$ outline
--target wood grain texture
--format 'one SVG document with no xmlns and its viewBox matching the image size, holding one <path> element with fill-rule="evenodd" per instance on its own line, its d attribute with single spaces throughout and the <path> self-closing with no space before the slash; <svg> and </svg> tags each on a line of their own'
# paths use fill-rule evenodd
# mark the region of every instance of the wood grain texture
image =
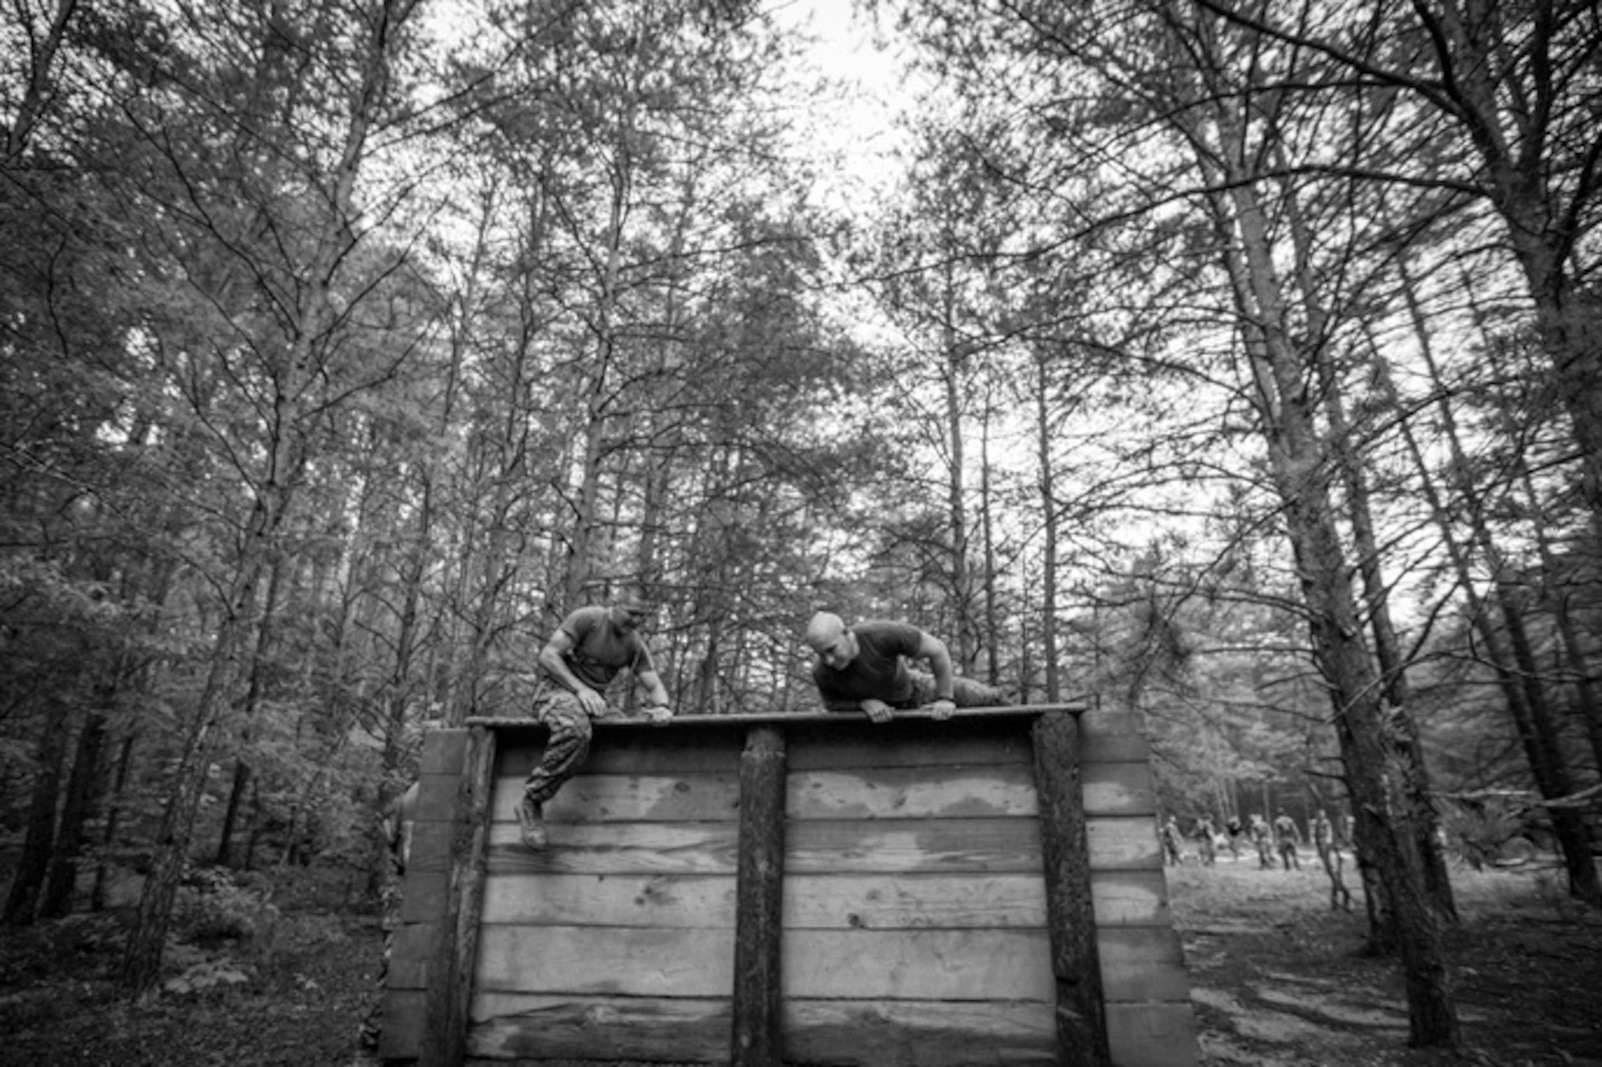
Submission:
<svg viewBox="0 0 1602 1067">
<path fill-rule="evenodd" d="M 878 726 L 855 716 L 843 716 L 838 724 L 799 724 L 787 731 L 790 751 L 789 764 L 792 771 L 835 770 L 869 767 L 874 768 L 964 766 L 1028 765 L 1030 751 L 1023 722 L 1016 720 L 951 720 L 944 723 L 926 720 L 896 722 Z"/>
<path fill-rule="evenodd" d="M 916 929 L 893 931 L 865 930 L 792 930 L 785 933 L 782 947 L 785 997 L 867 1000 L 939 999 L 959 1001 L 992 1001 L 1033 1000 L 1049 1003 L 1056 997 L 1045 930 L 1005 929 L 981 930 Z"/>
<path fill-rule="evenodd" d="M 1046 889 L 1050 968 L 1054 981 L 1058 1056 L 1065 1067 L 1106 1067 L 1110 1062 L 1103 1010 L 1102 974 L 1096 937 L 1084 801 L 1080 722 L 1073 715 L 1043 715 L 1032 727 L 1033 769 L 1039 796 L 1042 869 Z"/>
<path fill-rule="evenodd" d="M 926 716 L 877 726 L 852 716 L 677 722 L 663 728 L 601 725 L 588 763 L 546 809 L 553 845 L 538 856 L 520 847 L 511 808 L 545 740 L 542 727 L 506 729 L 489 799 L 480 921 L 464 1054 L 476 1062 L 726 1063 L 739 1058 L 736 1018 L 742 758 L 752 726 L 778 729 L 784 743 L 783 840 L 778 898 L 780 1001 L 774 1009 L 767 985 L 752 1002 L 783 1021 L 760 1038 L 791 1063 L 918 1065 L 1078 1063 L 1062 1057 L 1063 1000 L 1052 962 L 1042 826 L 1031 729 L 1041 715 L 1022 712 L 936 722 Z M 1084 820 L 1084 854 L 1107 1041 L 1117 1067 L 1196 1067 L 1195 1031 L 1180 945 L 1171 928 L 1146 742 L 1137 715 L 1087 711 L 1077 717 L 1077 790 Z M 385 1053 L 403 1060 L 421 1048 L 422 993 L 439 957 L 434 934 L 450 903 L 450 810 L 469 734 L 457 729 L 427 741 L 419 821 L 385 1010 L 395 1029 L 383 1039 Z"/>
<path fill-rule="evenodd" d="M 1043 1003 L 867 1002 L 798 998 L 787 1000 L 784 1013 L 785 1061 L 798 1064 L 857 1064 L 875 1067 L 969 1067 L 980 1064 L 1002 1067 L 1039 1067 L 1056 1064 L 1054 1025 L 1050 1005 Z"/>
<path fill-rule="evenodd" d="M 700 823 L 609 823 L 605 824 L 547 823 L 549 847 L 538 854 L 522 847 L 515 824 L 496 822 L 490 829 L 489 869 L 493 877 L 536 873 L 651 874 L 735 874 L 737 862 L 738 824 L 734 822 Z"/>
<path fill-rule="evenodd" d="M 461 774 L 463 759 L 466 749 L 469 731 L 464 728 L 431 730 L 425 735 L 423 748 L 419 756 L 419 774 L 423 776 L 432 775 L 444 775 L 454 779 Z"/>
<path fill-rule="evenodd" d="M 1119 1067 L 1198 1067 L 1199 1051 L 1195 1018 L 1190 1001 L 1181 1001 L 1128 1004 L 1111 1003 L 1107 1005 L 1109 1038 L 1115 1065 Z"/>
<path fill-rule="evenodd" d="M 391 986 L 384 999 L 380 1019 L 380 1032 L 377 1052 L 380 1059 L 386 1061 L 415 1058 L 421 1046 L 425 1013 L 425 995 L 422 989 L 397 989 Z"/>
<path fill-rule="evenodd" d="M 569 927 L 495 927 L 482 946 L 472 984 L 479 992 L 517 992 L 547 995 L 672 996 L 727 997 L 732 989 L 734 936 L 733 928 L 657 929 L 573 926 Z"/>
<path fill-rule="evenodd" d="M 1165 874 L 1160 868 L 1147 870 L 1093 870 L 1090 874 L 1094 912 L 1099 927 L 1118 925 L 1170 926 L 1171 920 Z"/>
<path fill-rule="evenodd" d="M 590 752 L 580 772 L 587 774 L 644 774 L 722 772 L 737 773 L 746 727 L 738 725 L 695 725 L 675 723 L 656 728 L 622 731 L 598 728 L 595 732 Z M 508 737 L 500 766 L 500 774 L 523 780 L 543 752 L 543 729 L 531 733 L 517 732 Z"/>
<path fill-rule="evenodd" d="M 1032 817 L 1036 811 L 1034 784 L 1027 766 L 1019 763 L 990 766 L 880 767 L 799 771 L 790 775 L 787 790 L 787 809 L 790 819 L 905 819 L 939 817 Z"/>
<path fill-rule="evenodd" d="M 623 774 L 582 773 L 570 779 L 544 807 L 547 824 L 568 823 L 734 821 L 738 818 L 740 792 L 738 771 L 685 771 L 675 773 Z M 515 807 L 523 795 L 523 777 L 502 775 L 495 783 L 492 813 L 498 822 L 515 822 Z"/>
<path fill-rule="evenodd" d="M 1140 1002 L 1164 1000 L 1181 1001 L 1189 998 L 1189 982 L 1185 971 L 1181 944 L 1176 933 L 1169 927 L 1101 927 L 1097 932 L 1097 942 L 1101 963 L 1105 1002 Z"/>
<path fill-rule="evenodd" d="M 737 904 L 733 999 L 729 1057 L 732 1067 L 781 1067 L 781 1036 L 782 912 L 786 810 L 786 743 L 782 732 L 772 724 L 751 726 L 741 764 L 740 791 L 740 842 L 737 878 Z"/>
<path fill-rule="evenodd" d="M 1162 870 L 1163 862 L 1154 819 L 1150 816 L 1128 817 L 1114 817 L 1103 816 L 1088 821 L 1086 829 L 1090 863 L 1093 870 Z"/>
<path fill-rule="evenodd" d="M 674 1063 L 719 1063 L 727 1057 L 731 1019 L 729 998 L 658 997 L 550 996 L 485 992 L 475 997 L 467 1050 L 472 1057 L 495 1061 L 517 1060 L 530 1061 L 577 1059 L 603 1062 L 621 1060 Z"/>
<path fill-rule="evenodd" d="M 426 923 L 404 924 L 397 930 L 391 949 L 386 986 L 391 989 L 420 990 L 426 989 L 428 972 L 435 955 L 439 920 Z"/>
<path fill-rule="evenodd" d="M 486 885 L 483 915 L 485 925 L 547 925 L 640 926 L 662 928 L 734 927 L 736 879 L 730 874 L 675 874 L 649 873 L 609 874 L 521 873 L 501 872 Z"/>
<path fill-rule="evenodd" d="M 423 1040 L 420 1061 L 428 1067 L 458 1067 L 464 1058 L 472 976 L 479 947 L 482 895 L 486 871 L 487 839 L 490 825 L 489 806 L 496 756 L 495 732 L 477 726 L 469 731 L 452 823 L 451 864 L 446 905 L 427 978 Z"/>
<path fill-rule="evenodd" d="M 784 924 L 787 929 L 1042 928 L 1045 923 L 1045 890 L 1038 872 L 954 875 L 949 873 L 855 874 L 788 874 L 784 897 Z"/>
<path fill-rule="evenodd" d="M 968 873 L 1040 872 L 1040 838 L 1037 820 L 1018 818 L 962 818 L 917 820 L 797 820 L 789 826 L 786 853 L 786 868 L 795 873 L 900 873 L 923 872 Z"/>
<path fill-rule="evenodd" d="M 1117 762 L 1113 763 L 1087 763 L 1082 765 L 1081 782 L 1084 809 L 1087 817 L 1118 816 L 1151 816 L 1156 810 L 1155 788 L 1148 763 Z"/>
</svg>

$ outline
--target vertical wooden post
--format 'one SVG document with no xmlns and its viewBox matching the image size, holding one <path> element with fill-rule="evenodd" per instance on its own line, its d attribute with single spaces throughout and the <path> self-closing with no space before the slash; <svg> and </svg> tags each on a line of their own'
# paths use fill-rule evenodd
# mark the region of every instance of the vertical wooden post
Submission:
<svg viewBox="0 0 1602 1067">
<path fill-rule="evenodd" d="M 1083 801 L 1079 721 L 1076 713 L 1049 711 L 1036 720 L 1032 730 L 1034 765 L 1041 828 L 1050 948 L 1057 989 L 1056 1017 L 1060 1063 L 1067 1067 L 1107 1067 L 1111 1064 L 1090 880 L 1087 832 Z"/>
<path fill-rule="evenodd" d="M 481 917 L 491 818 L 490 804 L 496 753 L 495 731 L 477 724 L 470 729 L 455 805 L 451 839 L 451 858 L 445 910 L 438 932 L 438 940 L 430 965 L 425 996 L 426 1018 L 419 1067 L 460 1067 L 464 1059 L 471 988 Z"/>
<path fill-rule="evenodd" d="M 741 760 L 734 975 L 730 1067 L 782 1067 L 781 966 L 782 907 L 786 781 L 785 735 L 774 725 L 760 725 L 750 728 Z"/>
</svg>

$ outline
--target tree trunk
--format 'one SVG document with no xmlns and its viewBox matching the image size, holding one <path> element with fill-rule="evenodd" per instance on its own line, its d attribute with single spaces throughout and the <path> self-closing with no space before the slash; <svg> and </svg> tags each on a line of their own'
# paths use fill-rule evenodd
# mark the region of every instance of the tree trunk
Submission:
<svg viewBox="0 0 1602 1067">
<path fill-rule="evenodd" d="M 1356 559 L 1376 654 L 1393 720 L 1403 730 L 1396 749 L 1404 762 L 1408 801 L 1416 829 L 1415 847 L 1422 858 L 1428 897 L 1444 918 L 1455 924 L 1458 917 L 1441 838 L 1441 819 L 1433 801 L 1427 766 L 1412 706 L 1406 663 L 1390 610 L 1389 585 L 1381 566 L 1382 555 L 1375 529 L 1368 479 L 1354 447 L 1356 432 L 1347 415 L 1343 386 L 1322 341 L 1314 341 L 1320 348 L 1314 353 L 1334 455 L 1344 485 Z M 1282 199 L 1296 251 L 1296 283 L 1301 294 L 1309 338 L 1320 339 L 1331 337 L 1329 314 L 1320 299 L 1307 262 L 1314 243 L 1307 231 L 1292 185 L 1284 183 Z M 1282 158 L 1281 164 L 1289 172 L 1289 163 Z"/>
<path fill-rule="evenodd" d="M 1546 801 L 1565 800 L 1573 790 L 1573 781 L 1518 594 L 1518 579 L 1513 575 L 1496 540 L 1481 487 L 1469 481 L 1472 469 L 1434 352 L 1427 323 L 1408 285 L 1406 290 L 1422 358 L 1434 384 L 1443 437 L 1450 448 L 1454 501 L 1468 521 L 1472 547 L 1477 549 L 1492 578 L 1490 599 L 1500 616 L 1501 628 L 1481 601 L 1466 558 L 1461 555 L 1455 561 L 1465 596 L 1476 609 L 1472 614 L 1506 697 L 1508 708 L 1538 791 Z M 1554 833 L 1564 858 L 1570 893 L 1579 899 L 1602 905 L 1602 890 L 1583 817 L 1572 807 L 1555 807 L 1549 810 Z M 1445 510 L 1437 513 L 1450 538 Z"/>
<path fill-rule="evenodd" d="M 1037 352 L 1035 356 L 1036 381 L 1035 396 L 1036 443 L 1040 473 L 1040 489 L 1042 512 L 1045 520 L 1042 574 L 1041 640 L 1045 681 L 1045 698 L 1048 703 L 1057 703 L 1062 699 L 1058 658 L 1057 600 L 1058 542 L 1054 468 L 1051 449 L 1051 429 L 1049 399 L 1051 393 L 1046 352 Z"/>
<path fill-rule="evenodd" d="M 101 779 L 101 755 L 106 734 L 105 708 L 114 690 L 109 686 L 97 686 L 97 706 L 90 709 L 78 738 L 77 752 L 69 779 L 47 885 L 39 912 L 41 918 L 60 918 L 69 913 L 78 881 L 79 861 L 87 822 L 94 806 Z"/>
<path fill-rule="evenodd" d="M 40 897 L 50 865 L 55 839 L 58 798 L 60 794 L 60 783 L 71 725 L 63 722 L 45 721 L 37 744 L 35 777 L 25 837 L 0 922 L 12 926 L 29 926 L 35 921 Z M 46 705 L 46 720 L 66 719 L 65 707 L 53 701 Z"/>
<path fill-rule="evenodd" d="M 156 851 L 139 902 L 136 921 L 126 943 L 120 970 L 120 983 L 133 994 L 147 993 L 158 977 L 178 885 L 187 864 L 195 820 L 204 790 L 206 769 L 212 761 L 239 659 L 246 644 L 255 588 L 264 566 L 260 548 L 246 556 L 229 599 L 229 613 L 220 625 L 205 683 L 192 715 L 180 759 L 170 778 L 170 792 L 156 840 Z M 257 524 L 264 522 L 263 508 L 257 512 Z M 260 543 L 254 537 L 246 544 Z"/>
<path fill-rule="evenodd" d="M 265 605 L 261 613 L 256 635 L 255 651 L 251 661 L 250 678 L 240 715 L 243 725 L 240 736 L 241 747 L 247 747 L 251 726 L 259 712 L 264 695 L 275 629 L 275 619 L 283 582 L 284 559 L 276 555 L 271 564 Z M 215 856 L 218 864 L 226 866 L 232 862 L 234 832 L 244 792 L 251 777 L 251 769 L 246 758 L 236 760 L 234 777 L 225 812 Z"/>
<path fill-rule="evenodd" d="M 1416 1046 L 1457 1046 L 1459 1035 L 1446 959 L 1433 908 L 1427 904 L 1421 861 L 1412 843 L 1416 829 L 1405 794 L 1386 774 L 1399 755 L 1389 740 L 1394 734 L 1381 697 L 1381 686 L 1366 643 L 1330 498 L 1329 469 L 1315 426 L 1313 397 L 1303 382 L 1303 362 L 1291 337 L 1283 287 L 1278 277 L 1266 219 L 1243 162 L 1251 157 L 1231 117 L 1219 114 L 1225 164 L 1243 168 L 1231 174 L 1230 190 L 1213 201 L 1220 226 L 1237 240 L 1227 243 L 1226 262 L 1245 329 L 1246 347 L 1258 387 L 1259 416 L 1268 450 L 1270 467 L 1296 563 L 1316 663 L 1335 703 L 1335 727 L 1346 758 L 1348 781 L 1363 830 L 1362 847 L 1370 851 L 1394 910 L 1409 1010 L 1411 1042 Z"/>
</svg>

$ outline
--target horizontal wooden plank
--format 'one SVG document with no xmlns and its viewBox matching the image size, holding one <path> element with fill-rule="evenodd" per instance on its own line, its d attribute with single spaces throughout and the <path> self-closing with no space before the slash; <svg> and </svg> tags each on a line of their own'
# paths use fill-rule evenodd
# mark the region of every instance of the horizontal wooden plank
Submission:
<svg viewBox="0 0 1602 1067">
<path fill-rule="evenodd" d="M 1023 719 L 934 722 L 930 720 L 908 720 L 876 725 L 864 719 L 843 716 L 839 725 L 799 724 L 787 730 L 787 765 L 791 772 L 875 767 L 1030 765 L 1029 720 Z"/>
<path fill-rule="evenodd" d="M 1180 1003 L 1108 1004 L 1105 1011 L 1111 1056 L 1115 1064 L 1145 1067 L 1198 1067 L 1199 1053 L 1195 1018 L 1190 1002 Z"/>
<path fill-rule="evenodd" d="M 804 770 L 791 773 L 787 781 L 787 814 L 790 819 L 880 819 L 893 818 L 1034 816 L 1038 810 L 1031 768 L 1021 762 L 996 766 L 950 765 L 906 767 L 863 767 L 841 770 Z"/>
<path fill-rule="evenodd" d="M 672 775 L 650 774 L 600 774 L 586 771 L 565 782 L 556 796 L 544 806 L 547 822 L 713 821 L 738 819 L 739 778 L 737 770 L 716 772 L 690 771 Z M 491 809 L 497 821 L 514 821 L 516 806 L 523 796 L 524 776 L 497 778 L 494 784 Z"/>
<path fill-rule="evenodd" d="M 380 1018 L 380 1032 L 377 1054 L 385 1062 L 396 1060 L 415 1059 L 421 1051 L 422 1033 L 426 1014 L 425 995 L 421 989 L 389 992 L 385 997 Z"/>
<path fill-rule="evenodd" d="M 744 731 L 731 729 L 713 730 L 688 727 L 620 731 L 598 730 L 593 737 L 590 751 L 581 769 L 584 774 L 665 774 L 699 772 L 737 771 L 744 746 Z M 497 765 L 497 776 L 525 779 L 543 751 L 543 736 L 508 733 L 499 738 L 504 743 Z"/>
<path fill-rule="evenodd" d="M 419 759 L 419 775 L 445 775 L 454 777 L 460 775 L 469 732 L 465 729 L 441 729 L 427 731 Z"/>
<path fill-rule="evenodd" d="M 414 822 L 435 821 L 447 821 L 451 819 L 460 781 L 459 773 L 444 774 L 432 773 L 420 775 L 418 780 L 419 792 L 413 811 Z"/>
<path fill-rule="evenodd" d="M 897 929 L 940 927 L 1035 927 L 1045 923 L 1045 889 L 1037 872 L 1003 874 L 946 872 L 882 874 L 796 874 L 786 879 L 783 897 L 785 927 Z M 734 882 L 731 875 L 599 874 L 540 874 L 502 871 L 487 881 L 483 915 L 484 923 L 682 926 L 732 926 Z M 1170 916 L 1162 871 L 1100 871 L 1092 875 L 1092 892 L 1098 925 L 1166 926 Z"/>
<path fill-rule="evenodd" d="M 737 867 L 737 822 L 691 823 L 623 823 L 589 824 L 547 822 L 549 846 L 537 854 L 522 847 L 516 824 L 497 822 L 491 826 L 488 863 L 491 876 L 520 873 L 666 874 L 671 873 L 732 874 Z"/>
<path fill-rule="evenodd" d="M 1149 762 L 1150 749 L 1143 725 L 1138 716 L 1127 712 L 1089 712 L 1080 718 L 1080 756 L 1085 765 L 1106 762 Z"/>
<path fill-rule="evenodd" d="M 448 876 L 443 864 L 432 864 L 433 869 L 426 869 L 414 863 L 408 870 L 403 884 L 400 911 L 401 922 L 420 922 L 438 919 L 445 913 Z"/>
<path fill-rule="evenodd" d="M 1084 809 L 1087 817 L 1108 816 L 1152 816 L 1156 810 L 1155 788 L 1149 764 L 1142 763 L 1086 763 L 1081 778 Z"/>
<path fill-rule="evenodd" d="M 742 729 L 755 725 L 814 723 L 834 723 L 855 713 L 830 712 L 818 707 L 775 712 L 740 711 L 712 714 L 678 713 L 667 728 L 672 729 L 714 727 Z M 1045 714 L 1083 714 L 1093 709 L 1087 700 L 1072 700 L 1063 702 L 960 708 L 955 713 L 956 720 L 995 719 L 1029 722 Z M 472 716 L 465 721 L 467 726 L 482 726 L 513 732 L 533 726 L 532 719 L 519 715 L 507 716 Z M 661 728 L 644 719 L 609 717 L 601 722 L 601 729 L 622 731 L 635 730 L 648 731 Z M 904 711 L 900 718 L 936 718 L 931 712 L 923 709 Z"/>
<path fill-rule="evenodd" d="M 450 853 L 454 823 L 435 821 L 420 821 L 414 824 L 411 843 L 408 876 L 434 874 L 448 871 L 450 866 Z"/>
<path fill-rule="evenodd" d="M 869 930 L 785 930 L 781 948 L 782 986 L 786 997 L 880 1000 L 917 999 L 1054 1002 L 1056 993 L 1045 929 L 958 930 L 917 929 L 891 931 Z"/>
<path fill-rule="evenodd" d="M 783 898 L 784 926 L 794 928 L 853 928 L 892 929 L 928 927 L 1031 927 L 1045 924 L 1045 886 L 1038 872 L 986 873 L 934 873 L 860 874 L 792 874 L 786 879 Z M 1092 899 L 1098 925 L 1168 926 L 1170 914 L 1162 870 L 1092 872 Z"/>
<path fill-rule="evenodd" d="M 486 881 L 482 915 L 484 924 L 639 926 L 663 928 L 734 927 L 735 883 L 733 875 L 601 874 L 548 874 L 502 873 Z"/>
<path fill-rule="evenodd" d="M 732 1014 L 728 998 L 664 998 L 543 996 L 486 992 L 473 997 L 467 1043 L 467 1056 L 487 1060 L 536 1062 L 565 1059 L 605 1062 L 619 1060 L 677 1063 L 713 1063 L 727 1060 Z"/>
<path fill-rule="evenodd" d="M 1079 714 L 1078 721 L 1082 741 L 1104 738 L 1113 738 L 1129 736 L 1144 736 L 1145 731 L 1142 713 L 1125 710 L 1091 709 Z"/>
<path fill-rule="evenodd" d="M 1154 819 L 1150 817 L 1119 817 L 1100 816 L 1086 820 L 1087 845 L 1092 870 L 1131 869 L 1162 870 L 1162 858 Z"/>
<path fill-rule="evenodd" d="M 783 891 L 783 926 L 792 929 L 874 929 L 1043 927 L 1046 921 L 1044 884 L 1038 872 L 1003 874 L 798 874 L 787 877 Z"/>
<path fill-rule="evenodd" d="M 788 873 L 949 872 L 1038 872 L 1042 869 L 1038 820 L 1021 818 L 975 818 L 895 821 L 816 820 L 791 822 L 787 825 L 785 866 Z"/>
<path fill-rule="evenodd" d="M 1091 884 L 1095 918 L 1098 926 L 1116 925 L 1169 926 L 1171 919 L 1165 873 L 1160 868 L 1151 870 L 1120 870 L 1092 871 Z"/>
<path fill-rule="evenodd" d="M 389 989 L 423 989 L 426 985 L 428 967 L 434 955 L 438 927 L 437 923 L 402 924 L 396 931 L 391 947 L 386 984 Z"/>
<path fill-rule="evenodd" d="M 1104 999 L 1108 1002 L 1187 1001 L 1190 994 L 1189 978 L 1184 969 L 1182 950 L 1178 935 L 1169 927 L 1097 927 L 1097 943 L 1103 982 Z"/>
<path fill-rule="evenodd" d="M 874 1002 L 788 998 L 783 1003 L 783 1059 L 790 1064 L 860 1064 L 878 1067 L 970 1067 L 979 1063 L 999 1067 L 1040 1067 L 1057 1063 L 1055 1021 L 1052 1005 L 1041 1003 L 970 1003 L 898 1001 Z"/>
<path fill-rule="evenodd" d="M 624 996 L 728 996 L 732 991 L 734 930 L 712 929 L 499 925 L 482 927 L 474 983 L 475 991 Z"/>
</svg>

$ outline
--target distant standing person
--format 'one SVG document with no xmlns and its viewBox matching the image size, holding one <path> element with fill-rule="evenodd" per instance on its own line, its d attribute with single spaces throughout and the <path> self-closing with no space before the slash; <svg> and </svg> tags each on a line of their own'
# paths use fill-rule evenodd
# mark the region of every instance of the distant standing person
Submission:
<svg viewBox="0 0 1602 1067">
<path fill-rule="evenodd" d="M 1239 841 L 1244 832 L 1244 827 L 1238 815 L 1230 815 L 1226 821 L 1225 826 L 1226 843 L 1234 861 L 1238 861 L 1240 857 L 1240 846 Z"/>
<path fill-rule="evenodd" d="M 1194 833 L 1199 843 L 1200 860 L 1204 866 L 1214 866 L 1216 859 L 1216 847 L 1215 836 L 1217 831 L 1209 815 L 1204 815 L 1197 820 Z"/>
<path fill-rule="evenodd" d="M 1259 856 L 1259 869 L 1273 869 L 1274 865 L 1272 855 L 1272 830 L 1263 815 L 1254 813 L 1251 817 L 1250 834 Z"/>
<path fill-rule="evenodd" d="M 1181 866 L 1183 861 L 1182 842 L 1182 834 L 1174 816 L 1170 815 L 1164 822 L 1161 831 L 1161 837 L 1166 861 L 1168 865 Z"/>
<path fill-rule="evenodd" d="M 1310 826 L 1311 838 L 1316 850 L 1321 857 L 1329 850 L 1335 847 L 1334 826 L 1323 808 L 1319 808 Z"/>
<path fill-rule="evenodd" d="M 1331 909 L 1343 908 L 1349 911 L 1352 905 L 1351 893 L 1344 884 L 1343 871 L 1343 855 L 1335 838 L 1335 826 L 1321 807 L 1310 825 L 1310 835 L 1320 861 L 1331 883 Z"/>
<path fill-rule="evenodd" d="M 897 709 L 928 708 L 935 719 L 948 719 L 958 707 L 998 706 L 1009 703 L 999 689 L 956 676 L 946 644 L 915 625 L 900 621 L 868 620 L 849 626 L 836 614 L 818 611 L 810 620 L 804 640 L 818 655 L 812 675 L 825 709 L 836 712 L 863 711 L 875 724 L 890 721 Z M 927 660 L 930 672 L 909 668 L 908 660 Z"/>
<path fill-rule="evenodd" d="M 668 695 L 638 630 L 653 610 L 637 589 L 620 590 L 609 606 L 593 605 L 573 610 L 544 645 L 538 657 L 538 679 L 531 714 L 551 731 L 540 760 L 529 774 L 516 813 L 524 846 L 539 851 L 547 846 L 543 807 L 582 765 L 588 754 L 593 729 L 591 720 L 611 715 L 605 694 L 613 679 L 626 667 L 647 696 L 644 714 L 654 722 L 665 722 L 672 717 Z"/>
<path fill-rule="evenodd" d="M 1276 847 L 1285 870 L 1300 869 L 1298 846 L 1302 843 L 1302 835 L 1296 822 L 1282 810 L 1276 817 L 1273 825 Z"/>
</svg>

